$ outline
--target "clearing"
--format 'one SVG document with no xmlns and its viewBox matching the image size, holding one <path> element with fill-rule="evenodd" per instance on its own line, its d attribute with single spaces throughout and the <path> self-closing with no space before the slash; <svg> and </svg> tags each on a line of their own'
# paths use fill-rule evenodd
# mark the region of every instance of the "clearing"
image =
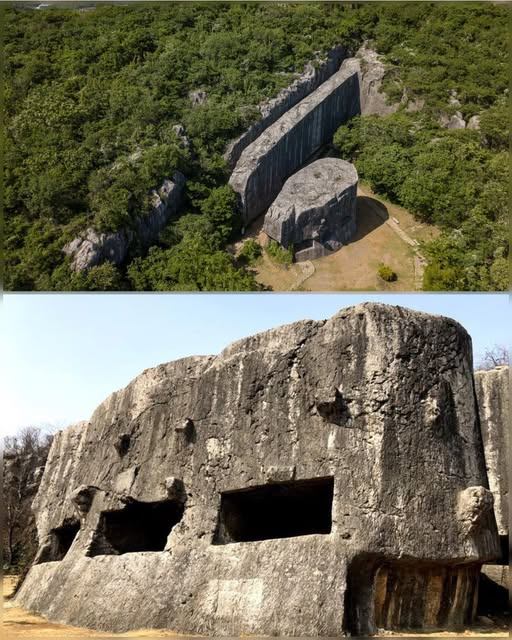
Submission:
<svg viewBox="0 0 512 640">
<path fill-rule="evenodd" d="M 312 261 L 297 263 L 287 266 L 276 263 L 265 253 L 252 267 L 256 280 L 266 288 L 276 291 L 343 291 L 352 290 L 379 291 L 421 291 L 425 262 L 418 243 L 435 238 L 440 232 L 436 227 L 419 222 L 406 210 L 385 200 L 375 194 L 366 184 L 358 184 L 357 212 L 358 228 L 353 241 L 333 254 Z M 232 248 L 237 252 L 247 238 L 253 238 L 263 246 L 268 242 L 267 236 L 262 231 L 263 215 L 248 228 L 243 239 Z M 398 277 L 395 282 L 385 282 L 376 274 L 381 262 L 394 269 Z"/>
</svg>

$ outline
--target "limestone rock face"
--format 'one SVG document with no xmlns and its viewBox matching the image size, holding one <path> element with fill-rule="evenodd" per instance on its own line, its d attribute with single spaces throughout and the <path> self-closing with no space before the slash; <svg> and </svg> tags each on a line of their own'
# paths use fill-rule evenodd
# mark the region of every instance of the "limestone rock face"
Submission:
<svg viewBox="0 0 512 640">
<path fill-rule="evenodd" d="M 242 216 L 245 223 L 249 222 L 265 211 L 280 191 L 286 179 L 296 171 L 323 145 L 331 140 L 334 133 L 339 126 L 360 112 L 359 81 L 359 60 L 352 58 L 344 61 L 338 71 L 300 102 L 290 109 L 273 124 L 266 128 L 258 138 L 244 149 L 233 171 L 229 183 L 240 196 Z"/>
<path fill-rule="evenodd" d="M 172 180 L 166 179 L 159 188 L 152 192 L 153 205 L 149 214 L 136 219 L 134 223 L 134 229 L 122 229 L 116 232 L 100 233 L 91 228 L 87 229 L 83 234 L 64 246 L 63 252 L 72 257 L 72 268 L 76 271 L 82 271 L 109 261 L 116 265 L 122 264 L 127 256 L 128 252 L 135 242 L 141 247 L 146 248 L 157 242 L 159 234 L 165 226 L 172 214 L 176 212 L 181 202 L 185 181 L 184 175 L 177 171 L 173 176 Z"/>
<path fill-rule="evenodd" d="M 243 150 L 259 136 L 266 128 L 272 124 L 287 111 L 317 88 L 337 71 L 346 54 L 345 47 L 337 46 L 327 52 L 324 58 L 319 58 L 306 64 L 303 72 L 287 87 L 281 90 L 276 97 L 262 103 L 258 108 L 261 114 L 261 118 L 236 139 L 229 144 L 224 155 L 230 169 L 234 168 Z"/>
<path fill-rule="evenodd" d="M 460 111 L 456 111 L 453 115 L 442 114 L 439 119 L 439 123 L 442 127 L 450 129 L 462 129 L 466 128 L 466 123 Z"/>
<path fill-rule="evenodd" d="M 471 117 L 470 117 L 467 124 L 467 128 L 473 130 L 479 130 L 480 128 L 480 117 L 479 115 L 475 115 Z"/>
<path fill-rule="evenodd" d="M 124 631 L 144 627 L 220 636 L 247 634 L 311 636 L 366 635 L 380 625 L 391 628 L 456 625 L 472 618 L 479 565 L 499 556 L 498 539 L 493 511 L 485 508 L 487 480 L 474 391 L 470 338 L 461 326 L 449 319 L 378 304 L 366 304 L 342 310 L 328 321 L 294 323 L 235 342 L 216 357 L 188 357 L 145 371 L 124 389 L 114 393 L 99 406 L 88 423 L 69 428 L 56 435 L 34 505 L 41 551 L 16 598 L 18 604 L 55 620 L 110 631 Z M 463 492 L 471 494 L 476 526 L 467 527 L 468 508 L 460 508 Z"/>
<path fill-rule="evenodd" d="M 267 235 L 281 243 L 285 247 L 294 245 L 296 260 L 309 259 L 338 249 L 344 244 L 350 241 L 356 230 L 356 202 L 358 177 L 355 167 L 346 161 L 334 158 L 325 158 L 312 163 L 289 178 L 266 214 L 263 228 Z"/>
<path fill-rule="evenodd" d="M 386 98 L 386 94 L 380 91 L 385 72 L 385 67 L 378 54 L 366 46 L 362 46 L 355 55 L 360 59 L 361 63 L 360 80 L 360 92 L 361 114 L 366 115 L 387 115 L 396 112 L 400 104 L 389 104 Z"/>
<path fill-rule="evenodd" d="M 494 507 L 499 534 L 504 537 L 509 535 L 509 481 L 508 476 L 510 464 L 510 453 L 508 435 L 511 417 L 510 410 L 510 379 L 509 367 L 502 366 L 488 371 L 478 371 L 475 375 L 475 383 L 480 415 L 480 421 L 490 488 L 494 495 Z"/>
</svg>

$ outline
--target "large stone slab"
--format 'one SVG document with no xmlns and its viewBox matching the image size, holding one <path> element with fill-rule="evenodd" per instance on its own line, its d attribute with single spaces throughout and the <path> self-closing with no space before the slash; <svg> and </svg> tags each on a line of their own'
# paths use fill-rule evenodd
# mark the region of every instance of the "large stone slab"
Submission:
<svg viewBox="0 0 512 640">
<path fill-rule="evenodd" d="M 289 110 L 274 123 L 265 129 L 263 133 L 242 152 L 229 181 L 234 190 L 240 195 L 242 217 L 245 222 L 249 222 L 265 211 L 279 193 L 286 179 L 300 168 L 318 149 L 331 140 L 334 133 L 339 126 L 360 112 L 359 76 L 360 68 L 359 60 L 352 58 L 344 61 L 339 70 L 309 95 Z"/>
<path fill-rule="evenodd" d="M 310 259 L 336 250 L 351 240 L 356 230 L 357 171 L 353 165 L 343 160 L 334 158 L 324 158 L 308 165 L 289 178 L 265 215 L 263 229 L 269 237 L 273 238 L 286 248 L 292 245 L 295 250 L 295 260 Z"/>
<path fill-rule="evenodd" d="M 296 77 L 291 84 L 280 91 L 277 96 L 265 101 L 258 106 L 261 117 L 236 139 L 230 142 L 225 152 L 224 157 L 230 169 L 234 168 L 243 150 L 257 138 L 266 128 L 272 124 L 287 111 L 316 89 L 321 84 L 338 71 L 341 63 L 346 56 L 346 49 L 339 45 L 334 47 L 323 56 L 318 56 L 312 61 L 306 64 L 303 72 Z"/>
<path fill-rule="evenodd" d="M 480 417 L 481 428 L 490 487 L 494 495 L 494 506 L 500 535 L 509 535 L 509 496 L 508 473 L 510 461 L 509 447 L 510 405 L 510 380 L 509 367 L 502 366 L 488 371 L 478 371 L 475 375 L 475 381 Z"/>
<path fill-rule="evenodd" d="M 343 310 L 327 321 L 294 323 L 235 342 L 217 356 L 186 358 L 147 370 L 100 405 L 88 422 L 56 434 L 34 506 L 41 550 L 17 596 L 15 603 L 59 621 L 113 632 L 145 627 L 221 636 L 246 634 L 310 636 L 367 635 L 379 625 L 392 627 L 459 626 L 472 617 L 480 565 L 499 556 L 498 537 L 487 480 L 475 398 L 470 337 L 454 320 L 379 304 L 365 304 Z"/>
<path fill-rule="evenodd" d="M 510 452 L 509 431 L 511 422 L 510 403 L 510 372 L 508 366 L 501 366 L 491 370 L 476 372 L 475 377 L 476 392 L 479 406 L 480 421 L 490 488 L 494 495 L 494 507 L 500 536 L 509 536 L 509 482 Z"/>
</svg>

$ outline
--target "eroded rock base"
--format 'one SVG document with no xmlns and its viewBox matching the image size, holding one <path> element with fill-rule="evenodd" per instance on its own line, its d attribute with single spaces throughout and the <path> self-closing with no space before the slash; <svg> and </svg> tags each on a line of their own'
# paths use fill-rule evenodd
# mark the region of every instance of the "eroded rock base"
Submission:
<svg viewBox="0 0 512 640">
<path fill-rule="evenodd" d="M 377 627 L 390 630 L 407 629 L 458 629 L 468 625 L 473 619 L 477 601 L 479 565 L 446 566 L 419 566 L 397 563 L 385 563 L 378 571 L 376 577 L 375 604 L 375 618 Z"/>
</svg>

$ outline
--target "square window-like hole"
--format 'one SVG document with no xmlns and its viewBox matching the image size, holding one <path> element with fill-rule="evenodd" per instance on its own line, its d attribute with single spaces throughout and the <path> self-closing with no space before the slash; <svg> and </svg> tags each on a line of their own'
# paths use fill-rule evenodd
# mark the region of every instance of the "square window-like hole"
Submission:
<svg viewBox="0 0 512 640">
<path fill-rule="evenodd" d="M 99 527 L 99 534 L 93 548 L 92 555 L 119 554 L 147 551 L 163 551 L 172 528 L 180 521 L 183 515 L 184 508 L 182 503 L 174 500 L 167 500 L 156 502 L 141 502 L 135 501 L 128 503 L 122 510 L 106 511 L 102 514 Z"/>
<path fill-rule="evenodd" d="M 330 534 L 332 526 L 332 507 L 334 482 L 332 477 L 328 477 L 268 484 L 235 491 L 222 492 L 218 522 L 212 544 L 222 544 L 291 537 L 315 534 Z"/>
</svg>

